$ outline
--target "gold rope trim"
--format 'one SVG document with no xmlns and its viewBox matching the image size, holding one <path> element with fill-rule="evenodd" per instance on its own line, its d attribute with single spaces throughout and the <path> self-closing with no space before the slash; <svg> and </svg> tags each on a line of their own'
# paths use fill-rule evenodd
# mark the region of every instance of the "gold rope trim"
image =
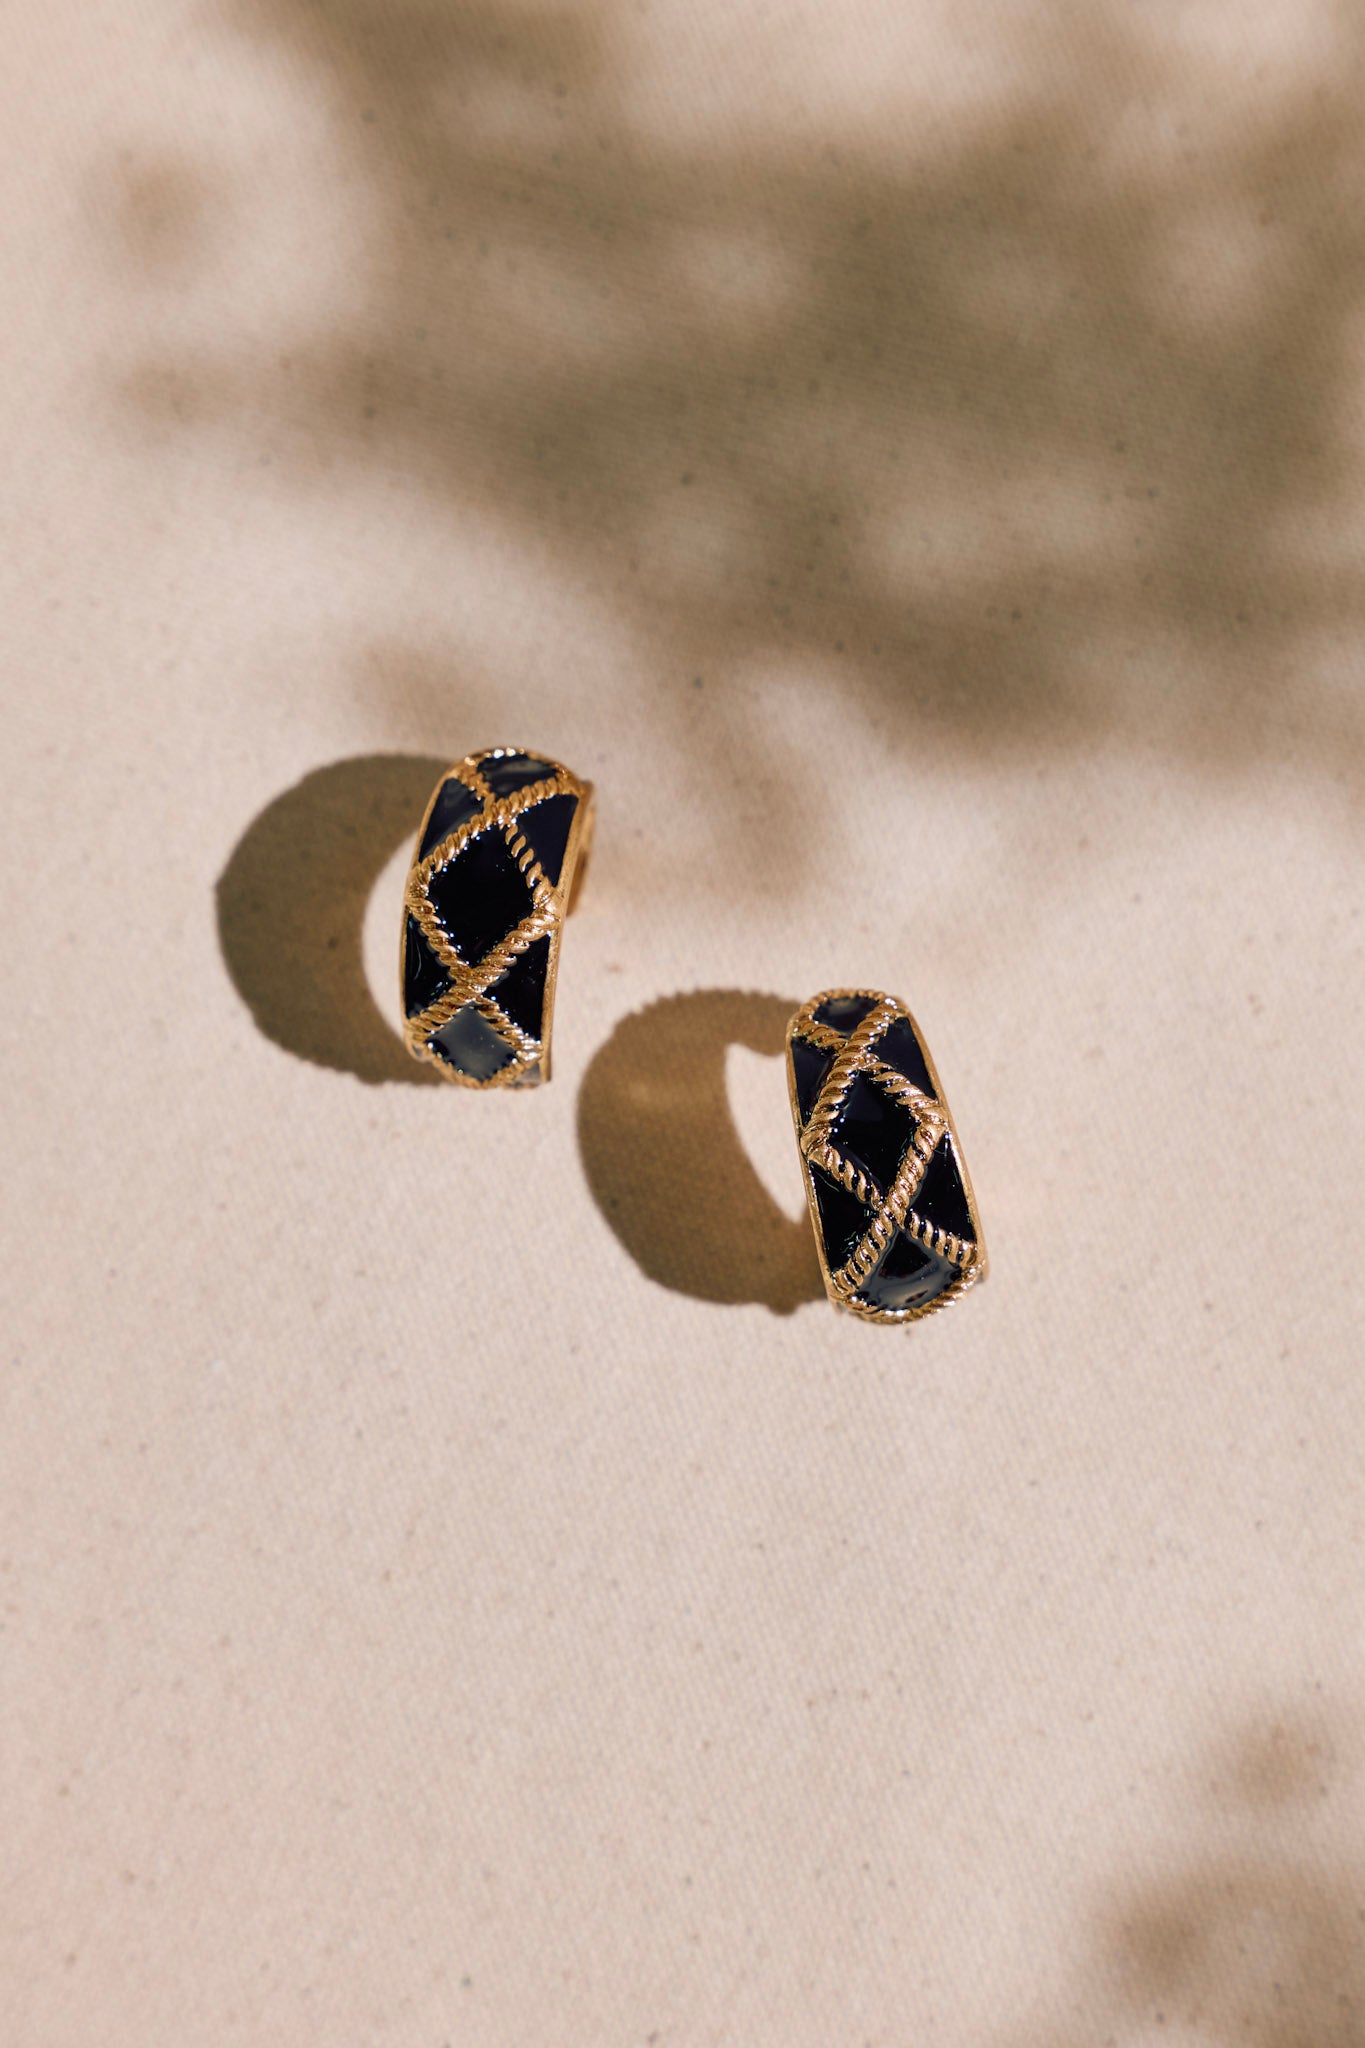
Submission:
<svg viewBox="0 0 1365 2048">
<path fill-rule="evenodd" d="M 867 1230 L 842 1268 L 830 1272 L 820 1247 L 831 1295 L 867 1321 L 905 1322 L 934 1312 L 954 1300 L 982 1277 L 985 1261 L 977 1243 L 936 1228 L 913 1211 L 912 1204 L 939 1142 L 952 1127 L 944 1106 L 876 1056 L 875 1043 L 895 1017 L 907 1014 L 900 1005 L 875 990 L 838 991 L 840 995 L 866 997 L 873 1006 L 849 1035 L 817 1022 L 813 1012 L 829 998 L 826 992 L 801 1008 L 788 1027 L 788 1050 L 797 1037 L 835 1055 L 803 1131 L 798 1123 L 799 1148 L 808 1167 L 817 1165 L 875 1211 Z M 892 1187 L 883 1193 L 873 1178 L 833 1145 L 830 1134 L 852 1081 L 860 1073 L 912 1113 L 915 1128 Z M 931 1252 L 961 1268 L 949 1286 L 931 1303 L 908 1310 L 879 1310 L 852 1299 L 880 1260 L 898 1228 Z"/>
<path fill-rule="evenodd" d="M 448 977 L 450 985 L 423 1010 L 404 1020 L 404 1035 L 413 1056 L 431 1063 L 461 1085 L 481 1087 L 512 1084 L 542 1056 L 548 1039 L 557 943 L 566 905 L 563 868 L 559 885 L 550 884 L 516 822 L 520 815 L 551 796 L 572 794 L 580 804 L 570 832 L 578 832 L 590 791 L 572 772 L 556 762 L 552 773 L 502 797 L 495 795 L 480 771 L 484 761 L 524 749 L 502 748 L 468 756 L 445 771 L 436 790 L 453 778 L 463 782 L 484 806 L 410 866 L 403 903 Z M 433 876 L 452 862 L 473 839 L 489 831 L 499 831 L 532 891 L 531 910 L 475 967 L 460 960 L 428 897 L 428 885 Z M 514 1062 L 483 1082 L 456 1073 L 429 1050 L 428 1039 L 470 1002 L 513 1052 Z M 508 1018 L 488 991 L 522 953 L 546 935 L 551 938 L 542 1039 L 537 1040 Z"/>
</svg>

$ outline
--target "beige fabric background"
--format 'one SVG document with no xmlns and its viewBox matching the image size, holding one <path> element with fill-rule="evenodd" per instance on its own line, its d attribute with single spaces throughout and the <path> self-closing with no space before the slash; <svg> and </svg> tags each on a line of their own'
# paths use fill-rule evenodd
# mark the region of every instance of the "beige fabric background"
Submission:
<svg viewBox="0 0 1365 2048">
<path fill-rule="evenodd" d="M 0 1558 L 4 1792 L 0 2037 L 13 2048 L 710 2048 L 1356 2047 L 1365 2040 L 1365 1644 L 1362 1640 L 1360 649 L 1365 615 L 1365 22 L 1346 4 L 990 6 L 975 0 L 647 0 L 567 9 L 488 0 L 17 0 L 5 17 L 4 478 L 7 1309 Z M 391 992 L 402 853 L 440 760 L 507 740 L 554 751 L 600 788 L 594 871 L 565 942 L 553 1086 L 519 1101 L 423 1086 L 398 1053 Z M 972 1165 L 994 1259 L 988 1287 L 912 1333 L 845 1326 L 816 1296 L 777 1049 L 795 1001 L 846 980 L 901 992 L 936 1048 Z"/>
</svg>

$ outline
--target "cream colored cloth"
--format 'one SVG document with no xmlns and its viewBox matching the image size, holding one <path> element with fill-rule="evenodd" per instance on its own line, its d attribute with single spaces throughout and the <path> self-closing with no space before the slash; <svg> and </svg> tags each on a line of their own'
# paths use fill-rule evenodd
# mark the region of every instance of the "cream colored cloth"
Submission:
<svg viewBox="0 0 1365 2048">
<path fill-rule="evenodd" d="M 1365 168 L 1360 19 L 1322 0 L 1085 7 L 661 0 L 560 9 L 503 0 L 18 0 L 5 31 L 4 485 L 7 1345 L 0 1478 L 4 1803 L 0 2036 L 9 2048 L 1152 2048 L 1347 2048 L 1365 2027 L 1361 1286 L 1361 567 L 1365 525 Z M 438 765 L 476 745 L 548 749 L 598 786 L 598 842 L 562 957 L 553 1084 L 521 1100 L 426 1086 L 398 1048 L 393 978 L 403 855 Z M 817 1294 L 778 1053 L 784 1016 L 817 988 L 883 986 L 915 1009 L 954 1105 L 993 1257 L 988 1286 L 912 1331 L 849 1326 Z"/>
</svg>

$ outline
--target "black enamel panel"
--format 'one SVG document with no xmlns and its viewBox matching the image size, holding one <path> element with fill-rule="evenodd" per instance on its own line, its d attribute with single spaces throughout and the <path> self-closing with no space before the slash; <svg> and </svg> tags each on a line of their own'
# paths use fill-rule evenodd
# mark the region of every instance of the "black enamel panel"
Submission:
<svg viewBox="0 0 1365 2048">
<path fill-rule="evenodd" d="M 933 1155 L 912 1204 L 913 1212 L 936 1228 L 963 1239 L 974 1239 L 975 1232 L 951 1134 L 945 1133 Z"/>
<path fill-rule="evenodd" d="M 448 986 L 448 977 L 443 965 L 431 949 L 415 919 L 410 914 L 406 921 L 404 972 L 404 998 L 406 1014 L 410 1017 L 427 1007 Z"/>
<path fill-rule="evenodd" d="M 891 1186 L 913 1133 L 914 1121 L 909 1112 L 886 1095 L 861 1073 L 854 1076 L 831 1131 L 831 1141 L 839 1153 L 849 1155 L 876 1180 L 884 1192 Z"/>
<path fill-rule="evenodd" d="M 950 1262 L 931 1253 L 902 1232 L 897 1232 L 878 1266 L 861 1288 L 857 1298 L 880 1310 L 900 1311 L 923 1306 L 940 1296 L 958 1276 L 959 1269 Z"/>
<path fill-rule="evenodd" d="M 511 1062 L 514 1057 L 511 1047 L 484 1019 L 472 1004 L 467 1004 L 427 1041 L 432 1049 L 440 1058 L 472 1078 L 482 1080 L 489 1078 Z"/>
<path fill-rule="evenodd" d="M 793 1037 L 790 1044 L 790 1055 L 802 1125 L 808 1122 L 822 1083 L 833 1061 L 834 1055 L 823 1051 L 809 1042 L 798 1037 Z"/>
<path fill-rule="evenodd" d="M 516 828 L 526 838 L 547 881 L 553 886 L 558 882 L 578 800 L 573 794 L 560 794 L 543 800 L 517 816 Z"/>
<path fill-rule="evenodd" d="M 874 1006 L 874 998 L 857 996 L 833 998 L 821 1004 L 814 1012 L 814 1020 L 845 1033 L 850 1033 Z"/>
<path fill-rule="evenodd" d="M 428 881 L 428 898 L 463 961 L 474 965 L 532 909 L 532 894 L 500 830 L 491 828 L 468 841 L 457 857 Z"/>
<path fill-rule="evenodd" d="M 875 1056 L 894 1068 L 926 1094 L 933 1097 L 935 1091 L 920 1044 L 907 1017 L 903 1015 L 895 1018 L 876 1040 L 873 1049 Z"/>
<path fill-rule="evenodd" d="M 551 940 L 548 934 L 536 941 L 517 957 L 507 971 L 488 987 L 487 993 L 509 1019 L 533 1038 L 541 1039 L 545 985 Z"/>
<path fill-rule="evenodd" d="M 831 1271 L 836 1271 L 845 1265 L 870 1225 L 871 1213 L 866 1206 L 819 1167 L 810 1166 L 826 1261 Z"/>
<path fill-rule="evenodd" d="M 523 753 L 511 753 L 498 758 L 480 759 L 477 764 L 480 776 L 495 795 L 506 796 L 532 783 L 548 778 L 555 773 L 555 764 Z"/>
<path fill-rule="evenodd" d="M 462 781 L 452 776 L 443 783 L 433 803 L 419 849 L 419 858 L 425 858 L 430 851 L 459 826 L 482 810 L 482 801 Z"/>
</svg>

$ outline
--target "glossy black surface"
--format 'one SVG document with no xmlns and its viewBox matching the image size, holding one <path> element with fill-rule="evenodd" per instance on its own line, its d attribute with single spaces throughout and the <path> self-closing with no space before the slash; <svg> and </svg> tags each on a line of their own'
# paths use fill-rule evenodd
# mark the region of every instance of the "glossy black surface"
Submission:
<svg viewBox="0 0 1365 2048">
<path fill-rule="evenodd" d="M 831 1141 L 838 1152 L 852 1157 L 877 1182 L 884 1194 L 891 1186 L 913 1133 L 914 1122 L 910 1112 L 891 1099 L 860 1073 L 852 1081 L 831 1130 Z"/>
<path fill-rule="evenodd" d="M 487 1023 L 472 1004 L 467 1004 L 427 1041 L 437 1056 L 472 1078 L 482 1080 L 488 1078 L 512 1062 L 514 1055 L 509 1045 Z"/>
<path fill-rule="evenodd" d="M 882 1310 L 897 1311 L 923 1306 L 945 1292 L 958 1275 L 959 1269 L 946 1260 L 931 1253 L 902 1232 L 897 1232 L 878 1266 L 854 1298 Z"/>
<path fill-rule="evenodd" d="M 799 1037 L 793 1037 L 790 1044 L 790 1053 L 798 1105 L 802 1123 L 808 1122 L 821 1086 L 834 1057 Z"/>
<path fill-rule="evenodd" d="M 478 833 L 446 867 L 428 881 L 428 898 L 463 962 L 476 965 L 532 908 L 532 894 L 509 849 L 500 828 Z"/>
<path fill-rule="evenodd" d="M 516 818 L 516 829 L 526 838 L 545 877 L 552 886 L 558 882 L 570 833 L 579 799 L 569 793 L 546 798 Z"/>
<path fill-rule="evenodd" d="M 410 914 L 406 921 L 404 968 L 404 999 L 406 1014 L 411 1017 L 435 1000 L 448 984 L 448 978 L 442 964 L 432 951 L 415 919 Z"/>
<path fill-rule="evenodd" d="M 975 1232 L 951 1134 L 945 1133 L 932 1157 L 912 1204 L 913 1212 L 940 1229 L 960 1238 L 974 1239 Z"/>
<path fill-rule="evenodd" d="M 552 776 L 556 771 L 553 763 L 521 753 L 510 753 L 498 758 L 483 758 L 477 764 L 480 775 L 489 788 L 498 796 L 505 796 L 532 783 Z"/>
<path fill-rule="evenodd" d="M 819 1167 L 810 1166 L 826 1261 L 832 1272 L 846 1264 L 871 1222 L 871 1213 L 866 1206 Z"/>
<path fill-rule="evenodd" d="M 814 1012 L 815 1021 L 846 1033 L 850 1033 L 874 1006 L 874 999 L 869 997 L 849 996 L 833 998 L 821 1004 Z"/>
<path fill-rule="evenodd" d="M 898 1015 L 876 1039 L 873 1049 L 876 1057 L 894 1068 L 928 1095 L 933 1096 L 935 1092 L 922 1049 L 908 1018 Z"/>
<path fill-rule="evenodd" d="M 489 985 L 487 993 L 509 1019 L 532 1037 L 543 1037 L 542 1025 L 545 983 L 549 960 L 550 937 L 546 935 L 529 946 L 496 981 Z"/>
<path fill-rule="evenodd" d="M 481 800 L 457 777 L 449 777 L 443 782 L 433 804 L 420 844 L 418 858 L 424 858 L 443 839 L 483 808 Z"/>
</svg>

